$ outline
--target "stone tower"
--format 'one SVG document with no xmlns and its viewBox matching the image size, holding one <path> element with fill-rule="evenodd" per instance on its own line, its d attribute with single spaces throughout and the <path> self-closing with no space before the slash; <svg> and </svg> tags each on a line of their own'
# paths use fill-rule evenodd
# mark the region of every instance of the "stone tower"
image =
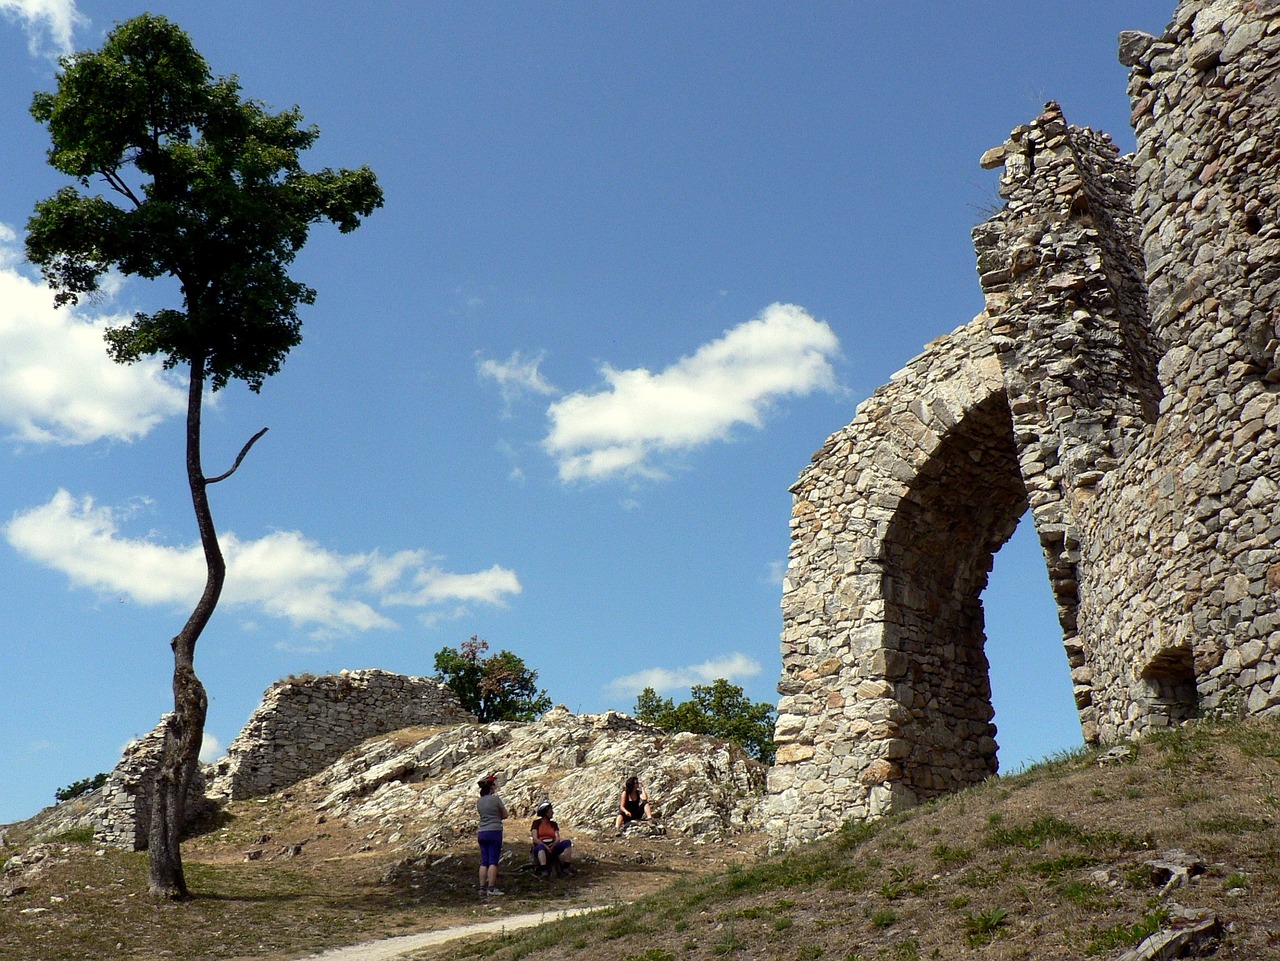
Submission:
<svg viewBox="0 0 1280 961">
<path fill-rule="evenodd" d="M 1164 36 L 1127 33 L 1120 38 L 1139 150 L 1123 158 L 1105 135 L 1068 125 L 1055 104 L 983 157 L 984 166 L 1002 166 L 1003 211 L 973 231 L 986 309 L 972 322 L 936 340 L 858 408 L 853 422 L 830 437 L 794 486 L 791 559 L 784 585 L 781 696 L 766 816 L 771 835 L 787 845 L 819 837 L 851 818 L 876 817 L 980 781 L 997 770 L 981 599 L 993 557 L 1028 510 L 1044 551 L 1084 735 L 1091 744 L 1114 741 L 1210 711 L 1263 715 L 1280 713 L 1280 118 L 1280 0 L 1182 0 Z"/>
</svg>

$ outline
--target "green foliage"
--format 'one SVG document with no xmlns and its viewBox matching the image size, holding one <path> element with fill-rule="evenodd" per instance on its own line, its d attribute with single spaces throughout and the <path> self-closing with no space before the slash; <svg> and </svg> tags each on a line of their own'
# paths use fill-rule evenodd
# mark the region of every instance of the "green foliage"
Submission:
<svg viewBox="0 0 1280 961">
<path fill-rule="evenodd" d="M 1091 955 L 1110 954 L 1120 949 L 1133 947 L 1158 931 L 1170 915 L 1167 908 L 1158 908 L 1147 913 L 1139 922 L 1132 924 L 1119 923 L 1105 928 L 1094 928 L 1085 953 Z"/>
<path fill-rule="evenodd" d="M 453 690 L 465 708 L 483 722 L 510 720 L 527 721 L 537 718 L 552 706 L 551 698 L 536 686 L 537 672 L 529 669 L 521 658 L 505 649 L 487 657 L 488 642 L 473 636 L 458 648 L 444 647 L 436 654 L 434 664 L 437 678 Z"/>
<path fill-rule="evenodd" d="M 881 928 L 889 927 L 895 924 L 898 919 L 896 912 L 888 908 L 879 908 L 871 911 L 867 918 L 874 927 Z"/>
<path fill-rule="evenodd" d="M 972 860 L 975 854 L 972 849 L 961 847 L 954 848 L 944 843 L 936 846 L 931 853 L 940 866 L 950 867 L 962 865 Z"/>
<path fill-rule="evenodd" d="M 66 830 L 43 840 L 52 843 L 65 843 L 88 844 L 92 843 L 94 839 L 94 828 L 90 825 L 80 825 Z"/>
<path fill-rule="evenodd" d="M 78 780 L 55 791 L 55 797 L 57 801 L 64 802 L 80 796 L 101 787 L 107 782 L 108 774 L 100 772 L 92 777 Z"/>
<path fill-rule="evenodd" d="M 660 698 L 653 688 L 646 688 L 638 695 L 634 711 L 635 718 L 671 732 L 683 731 L 713 736 L 740 744 L 750 756 L 767 764 L 772 764 L 776 752 L 773 735 L 776 712 L 773 706 L 764 702 L 755 703 L 746 698 L 742 688 L 721 678 L 708 685 L 691 686 L 691 699 L 676 705 L 671 698 Z"/>
<path fill-rule="evenodd" d="M 999 937 L 1001 930 L 1007 922 L 1008 911 L 1002 908 L 992 907 L 977 913 L 966 914 L 963 923 L 967 942 L 971 947 L 989 943 Z"/>
<path fill-rule="evenodd" d="M 315 291 L 290 279 L 285 270 L 305 243 L 310 224 L 326 219 L 346 233 L 383 203 L 381 191 L 370 169 L 304 172 L 298 156 L 318 138 L 317 128 L 303 125 L 297 108 L 272 114 L 258 101 L 242 99 L 236 78 L 215 78 L 187 35 L 167 18 L 145 14 L 116 25 L 100 49 L 63 58 L 56 92 L 35 94 L 30 113 L 48 128 L 52 142 L 48 163 L 79 182 L 38 203 L 28 224 L 27 255 L 56 290 L 59 305 L 95 291 L 107 270 L 153 279 L 169 274 L 180 282 L 184 308 L 136 314 L 132 322 L 107 330 L 108 353 L 119 363 L 159 354 L 168 368 L 188 362 L 207 374 L 215 391 L 234 377 L 257 391 L 301 338 L 296 306 L 313 302 Z M 111 198 L 88 191 L 105 184 Z"/>
</svg>

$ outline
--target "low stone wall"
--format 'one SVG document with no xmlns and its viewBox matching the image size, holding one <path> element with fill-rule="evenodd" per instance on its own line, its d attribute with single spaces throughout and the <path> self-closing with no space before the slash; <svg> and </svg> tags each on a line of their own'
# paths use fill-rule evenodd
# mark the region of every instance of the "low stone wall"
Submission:
<svg viewBox="0 0 1280 961">
<path fill-rule="evenodd" d="M 379 670 L 363 670 L 316 677 L 289 678 L 276 683 L 266 691 L 262 702 L 216 766 L 210 795 L 232 799 L 259 797 L 279 790 L 319 772 L 364 739 L 408 727 L 472 722 L 476 719 L 464 710 L 453 691 L 432 678 L 405 676 Z"/>
</svg>

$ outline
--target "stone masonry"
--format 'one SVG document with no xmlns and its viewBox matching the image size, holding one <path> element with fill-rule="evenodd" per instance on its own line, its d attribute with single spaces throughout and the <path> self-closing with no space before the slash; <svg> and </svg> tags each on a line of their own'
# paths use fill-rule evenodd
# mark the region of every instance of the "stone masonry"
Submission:
<svg viewBox="0 0 1280 961">
<path fill-rule="evenodd" d="M 187 818 L 195 817 L 206 804 L 206 795 L 236 799 L 258 797 L 286 787 L 321 770 L 367 738 L 408 727 L 474 722 L 449 688 L 431 678 L 409 677 L 378 670 L 364 670 L 317 677 L 288 678 L 269 687 L 263 700 L 216 767 L 197 770 L 188 799 Z M 154 777 L 160 762 L 167 714 L 151 733 L 130 743 L 104 785 L 87 821 L 93 825 L 97 841 L 135 851 L 147 848 Z M 214 774 L 210 784 L 206 772 Z"/>
<path fill-rule="evenodd" d="M 981 159 L 985 167 L 1002 167 L 1003 210 L 973 231 L 985 308 L 971 323 L 936 340 L 858 408 L 853 422 L 830 437 L 793 487 L 792 554 L 784 585 L 781 696 L 765 817 L 770 834 L 786 846 L 827 834 L 849 819 L 877 817 L 980 781 L 997 770 L 981 599 L 993 556 L 1028 511 L 1042 545 L 1064 638 L 1064 670 L 1070 671 L 1086 742 L 1108 743 L 1205 713 L 1280 714 L 1280 126 L 1280 0 L 1183 0 L 1162 37 L 1129 32 L 1120 37 L 1139 149 L 1123 158 L 1104 134 L 1068 125 L 1055 104 Z"/>
<path fill-rule="evenodd" d="M 150 733 L 129 743 L 102 788 L 91 815 L 85 820 L 93 826 L 95 841 L 129 850 L 145 850 L 148 846 L 155 775 L 160 765 L 166 727 L 171 715 L 165 714 Z M 203 805 L 206 782 L 203 772 L 197 767 L 188 792 L 186 816 L 190 818 L 196 815 Z"/>
<path fill-rule="evenodd" d="M 317 773 L 365 739 L 408 727 L 474 722 L 475 718 L 463 709 L 455 694 L 439 681 L 423 677 L 410 677 L 379 670 L 361 670 L 317 677 L 288 678 L 273 684 L 217 766 L 209 794 L 237 800 L 267 795 Z"/>
</svg>

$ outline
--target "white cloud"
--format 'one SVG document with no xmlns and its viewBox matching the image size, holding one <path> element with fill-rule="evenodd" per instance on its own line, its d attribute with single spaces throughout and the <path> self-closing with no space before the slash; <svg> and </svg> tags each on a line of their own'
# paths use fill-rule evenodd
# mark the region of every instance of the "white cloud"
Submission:
<svg viewBox="0 0 1280 961">
<path fill-rule="evenodd" d="M 107 439 L 132 441 L 148 433 L 159 421 L 185 411 L 185 393 L 155 360 L 126 365 L 116 364 L 107 355 L 102 333 L 107 326 L 128 321 L 124 316 L 87 317 L 77 308 L 54 309 L 52 291 L 15 270 L 18 257 L 13 230 L 0 223 L 0 423 L 9 428 L 11 439 L 33 443 L 75 445 Z"/>
<path fill-rule="evenodd" d="M 619 370 L 607 365 L 601 369 L 608 388 L 596 393 L 571 393 L 548 408 L 551 429 L 542 446 L 558 463 L 563 481 L 605 479 L 618 475 L 663 476 L 655 461 L 660 456 L 726 439 L 737 424 L 761 427 L 764 412 L 779 398 L 837 389 L 831 359 L 839 353 L 839 341 L 830 327 L 794 305 L 773 304 L 754 319 L 738 326 L 657 374 L 645 369 Z"/>
<path fill-rule="evenodd" d="M 781 588 L 784 582 L 787 569 L 789 564 L 788 560 L 776 560 L 768 563 L 765 574 L 763 575 L 762 582 L 772 587 Z"/>
<path fill-rule="evenodd" d="M 613 694 L 621 696 L 635 696 L 648 686 L 657 692 L 685 690 L 696 684 L 709 684 L 721 678 L 731 682 L 738 678 L 752 677 L 760 673 L 762 667 L 756 660 L 740 653 L 734 653 L 725 657 L 706 661 L 702 663 L 676 669 L 652 668 L 617 678 L 609 683 L 608 688 Z"/>
<path fill-rule="evenodd" d="M 560 392 L 540 372 L 539 367 L 545 356 L 544 352 L 530 360 L 524 359 L 519 351 L 515 351 L 506 361 L 483 359 L 477 362 L 477 372 L 481 379 L 493 381 L 497 385 L 506 407 L 530 393 L 548 396 Z"/>
<path fill-rule="evenodd" d="M 479 603 L 498 605 L 523 590 L 515 573 L 498 566 L 473 574 L 449 573 L 431 564 L 425 551 L 404 551 L 387 558 L 378 553 L 344 555 L 327 550 L 297 531 L 283 531 L 244 541 L 231 532 L 222 533 L 220 539 L 228 570 L 222 601 L 228 606 L 253 609 L 311 631 L 313 637 L 323 638 L 397 625 L 373 605 L 431 608 Z M 206 571 L 199 543 L 177 547 L 122 536 L 119 527 L 123 514 L 60 489 L 47 504 L 16 514 L 3 530 L 10 544 L 27 558 L 64 573 L 75 586 L 126 597 L 144 605 L 193 605 L 203 587 Z"/>
<path fill-rule="evenodd" d="M 32 56 L 68 54 L 73 51 L 73 34 L 76 27 L 88 21 L 77 9 L 74 0 L 0 0 L 0 12 L 23 27 L 28 37 L 28 49 Z"/>
<path fill-rule="evenodd" d="M 219 740 L 213 735 L 207 732 L 203 732 L 201 748 L 199 754 L 199 760 L 204 763 L 212 763 L 218 760 L 222 756 L 223 748 Z"/>
</svg>

